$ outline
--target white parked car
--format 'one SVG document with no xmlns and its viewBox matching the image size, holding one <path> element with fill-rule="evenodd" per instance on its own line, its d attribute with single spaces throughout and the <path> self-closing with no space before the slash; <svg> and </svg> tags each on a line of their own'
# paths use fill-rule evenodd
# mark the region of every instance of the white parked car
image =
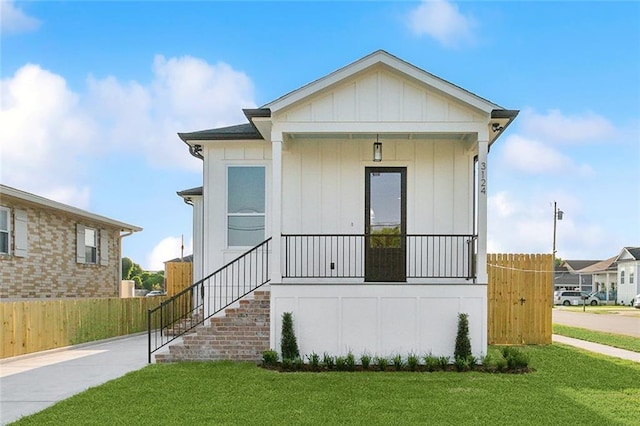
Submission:
<svg viewBox="0 0 640 426">
<path fill-rule="evenodd" d="M 595 293 L 591 293 L 576 291 L 555 291 L 554 294 L 554 305 L 558 305 L 571 306 L 569 305 L 579 306 L 583 305 L 583 299 L 585 304 L 593 306 L 598 305 L 600 301 L 595 295 Z"/>
<path fill-rule="evenodd" d="M 635 308 L 640 309 L 640 294 L 637 294 L 633 300 L 633 303 L 632 303 Z"/>
</svg>

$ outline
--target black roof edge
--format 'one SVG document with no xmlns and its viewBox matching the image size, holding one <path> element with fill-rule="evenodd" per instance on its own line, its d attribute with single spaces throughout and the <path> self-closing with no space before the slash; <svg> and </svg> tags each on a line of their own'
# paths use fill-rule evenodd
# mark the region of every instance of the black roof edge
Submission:
<svg viewBox="0 0 640 426">
<path fill-rule="evenodd" d="M 249 121 L 251 122 L 251 118 L 256 117 L 267 118 L 271 117 L 271 110 L 268 108 L 256 108 L 252 109 L 246 108 L 248 109 L 243 109 L 243 112 Z"/>
<path fill-rule="evenodd" d="M 491 111 L 491 118 L 496 119 L 501 119 L 508 118 L 512 119 L 516 117 L 519 113 L 521 111 L 517 110 L 516 110 L 495 109 Z"/>
<path fill-rule="evenodd" d="M 211 140 L 242 140 L 263 139 L 262 135 L 260 134 L 252 123 L 244 123 L 238 125 L 230 126 L 217 129 L 213 129 L 202 131 L 179 133 L 177 134 L 186 144 L 188 141 Z M 237 129 L 233 133 L 225 132 L 218 132 L 221 130 L 228 129 L 233 128 Z"/>
<path fill-rule="evenodd" d="M 194 196 L 203 195 L 203 186 L 187 189 L 181 191 L 177 191 L 177 195 L 182 197 L 187 196 Z"/>
</svg>

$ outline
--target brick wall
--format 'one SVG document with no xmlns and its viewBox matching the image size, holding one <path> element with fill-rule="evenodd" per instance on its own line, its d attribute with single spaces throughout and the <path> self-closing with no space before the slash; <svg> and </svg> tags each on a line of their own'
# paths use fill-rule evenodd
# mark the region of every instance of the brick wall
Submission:
<svg viewBox="0 0 640 426">
<path fill-rule="evenodd" d="M 119 293 L 119 274 L 120 252 L 119 230 L 100 223 L 53 209 L 37 206 L 9 197 L 3 196 L 0 205 L 11 209 L 11 225 L 13 230 L 14 208 L 27 211 L 28 251 L 27 257 L 17 257 L 13 255 L 0 255 L 0 299 L 35 298 L 109 297 L 117 297 Z M 78 223 L 99 230 L 105 230 L 108 240 L 108 265 L 76 263 L 76 227 Z M 15 232 L 11 233 L 12 241 L 15 237 Z M 100 252 L 100 243 L 98 242 L 98 252 Z M 9 244 L 13 247 L 13 241 Z"/>
</svg>

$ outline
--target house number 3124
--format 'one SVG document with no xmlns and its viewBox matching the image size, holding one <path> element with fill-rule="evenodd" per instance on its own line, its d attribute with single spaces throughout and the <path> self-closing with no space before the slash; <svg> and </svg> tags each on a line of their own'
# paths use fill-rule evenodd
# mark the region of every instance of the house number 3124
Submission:
<svg viewBox="0 0 640 426">
<path fill-rule="evenodd" d="M 486 162 L 481 162 L 480 165 L 480 192 L 484 194 L 486 194 L 487 188 L 486 171 L 487 165 L 486 167 Z"/>
</svg>

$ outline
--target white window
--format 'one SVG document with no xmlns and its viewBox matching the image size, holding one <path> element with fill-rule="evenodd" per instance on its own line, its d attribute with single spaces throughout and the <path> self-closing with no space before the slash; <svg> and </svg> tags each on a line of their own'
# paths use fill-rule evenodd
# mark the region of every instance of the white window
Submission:
<svg viewBox="0 0 640 426">
<path fill-rule="evenodd" d="M 105 230 L 99 230 L 95 228 L 87 227 L 81 224 L 77 224 L 76 247 L 77 263 L 95 264 L 108 265 L 108 232 Z"/>
<path fill-rule="evenodd" d="M 85 263 L 93 264 L 97 263 L 97 233 L 95 229 L 86 227 L 84 235 L 85 249 Z"/>
<path fill-rule="evenodd" d="M 0 207 L 0 254 L 9 254 L 9 248 L 11 232 L 10 229 L 10 210 L 4 207 Z"/>
<path fill-rule="evenodd" d="M 634 282 L 634 273 L 632 270 L 629 274 L 629 284 L 633 284 Z"/>
<path fill-rule="evenodd" d="M 230 166 L 227 170 L 227 246 L 232 247 L 252 247 L 264 241 L 265 237 L 265 166 Z"/>
<path fill-rule="evenodd" d="M 621 270 L 620 277 L 620 284 L 624 284 L 625 282 L 625 271 L 623 270 Z"/>
</svg>

